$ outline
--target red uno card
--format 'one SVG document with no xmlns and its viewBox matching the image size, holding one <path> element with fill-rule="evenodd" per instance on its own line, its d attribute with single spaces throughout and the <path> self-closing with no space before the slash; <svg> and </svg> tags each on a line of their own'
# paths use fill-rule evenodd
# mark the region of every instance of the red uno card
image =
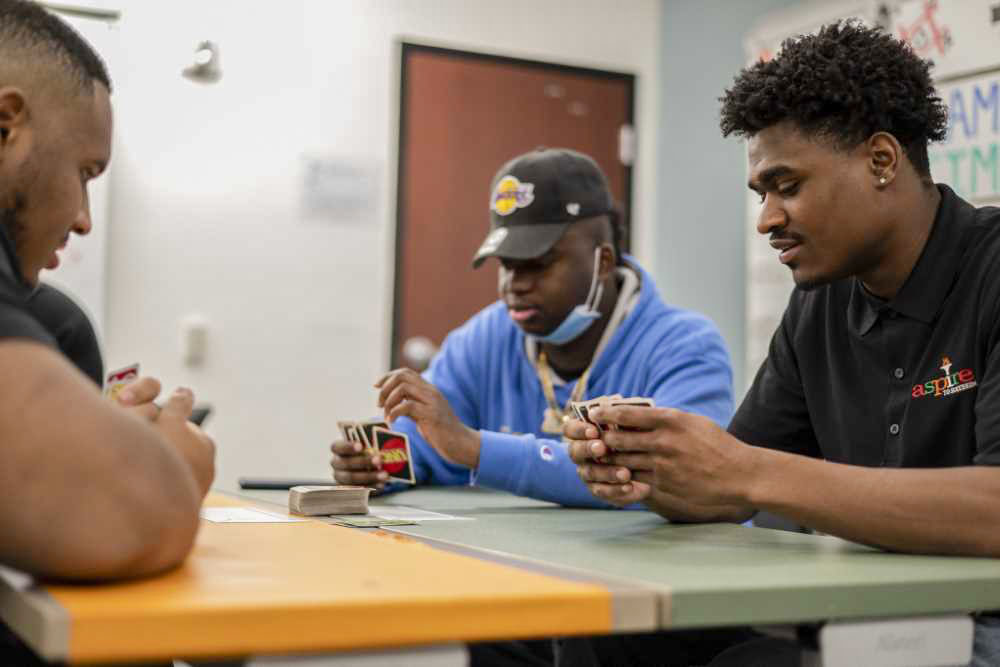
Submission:
<svg viewBox="0 0 1000 667">
<path fill-rule="evenodd" d="M 382 461 L 381 468 L 389 474 L 389 480 L 394 481 L 415 484 L 415 477 L 413 469 L 411 453 L 407 434 L 392 431 L 375 425 L 372 429 L 372 435 Z"/>
<path fill-rule="evenodd" d="M 124 387 L 135 380 L 139 377 L 139 363 L 135 363 L 130 365 L 108 373 L 104 388 L 104 395 L 113 400 L 116 400 L 118 395 Z"/>
</svg>

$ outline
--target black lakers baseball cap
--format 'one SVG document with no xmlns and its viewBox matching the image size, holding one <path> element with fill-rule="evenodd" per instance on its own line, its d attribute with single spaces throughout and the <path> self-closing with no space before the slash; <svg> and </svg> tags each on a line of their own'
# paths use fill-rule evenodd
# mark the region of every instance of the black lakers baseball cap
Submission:
<svg viewBox="0 0 1000 667">
<path fill-rule="evenodd" d="M 605 176 L 595 161 L 587 155 L 565 148 L 541 148 L 511 159 L 497 173 L 492 182 L 490 202 L 490 232 L 474 256 L 473 267 L 477 268 L 489 257 L 512 259 L 530 259 L 543 255 L 558 241 L 573 222 L 612 212 L 615 206 Z"/>
</svg>

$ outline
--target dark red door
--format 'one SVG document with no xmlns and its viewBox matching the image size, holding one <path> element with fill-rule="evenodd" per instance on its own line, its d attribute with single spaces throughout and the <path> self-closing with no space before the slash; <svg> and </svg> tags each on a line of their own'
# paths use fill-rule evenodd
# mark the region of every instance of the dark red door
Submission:
<svg viewBox="0 0 1000 667">
<path fill-rule="evenodd" d="M 620 137 L 623 126 L 631 128 L 634 76 L 406 44 L 402 48 L 402 69 L 395 292 L 392 362 L 395 367 L 405 362 L 401 349 L 407 340 L 421 335 L 439 346 L 448 332 L 497 298 L 496 262 L 492 260 L 474 272 L 470 259 L 488 232 L 489 187 L 494 173 L 508 159 L 539 146 L 572 148 L 593 156 L 606 173 L 615 199 L 623 205 L 627 227 L 631 170 L 620 158 Z"/>
</svg>

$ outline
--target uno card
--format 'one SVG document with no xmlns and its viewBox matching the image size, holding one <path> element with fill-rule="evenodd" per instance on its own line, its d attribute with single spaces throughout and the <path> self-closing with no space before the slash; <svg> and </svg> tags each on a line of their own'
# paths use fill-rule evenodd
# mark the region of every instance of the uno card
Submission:
<svg viewBox="0 0 1000 667">
<path fill-rule="evenodd" d="M 371 527 L 414 525 L 418 525 L 417 521 L 402 519 L 388 519 L 372 516 L 365 517 L 339 517 L 333 522 L 337 525 L 362 528 Z"/>
<path fill-rule="evenodd" d="M 609 402 L 607 397 L 601 396 L 586 403 L 583 409 L 585 409 L 589 418 L 588 421 L 596 426 L 601 434 L 602 432 L 610 430 L 617 430 L 617 427 L 613 425 L 603 424 L 599 424 L 590 416 L 590 412 L 596 408 L 609 406 Z"/>
<path fill-rule="evenodd" d="M 139 363 L 135 363 L 123 368 L 108 373 L 104 389 L 105 396 L 115 401 L 118 395 L 125 386 L 136 380 L 139 376 Z"/>
<path fill-rule="evenodd" d="M 415 484 L 415 479 L 409 442 L 406 434 L 392 431 L 376 425 L 371 429 L 375 445 L 382 460 L 381 468 L 389 474 L 389 480 L 394 481 Z"/>
<path fill-rule="evenodd" d="M 342 434 L 345 441 L 352 443 L 357 443 L 361 444 L 363 448 L 370 449 L 374 449 L 361 437 L 361 430 L 359 424 L 353 421 L 338 421 L 338 427 Z"/>
<path fill-rule="evenodd" d="M 644 397 L 631 397 L 611 402 L 611 406 L 640 407 L 655 407 L 655 402 L 653 399 Z M 621 430 L 634 431 L 641 430 L 629 427 L 621 427 Z"/>
<path fill-rule="evenodd" d="M 613 406 L 650 407 L 655 407 L 655 402 L 652 398 L 639 397 L 623 398 L 619 397 L 620 400 L 614 400 L 610 403 Z"/>
<path fill-rule="evenodd" d="M 348 421 L 338 421 L 337 425 L 340 432 L 344 441 L 353 442 L 351 438 L 348 430 L 354 427 L 354 422 Z"/>
<path fill-rule="evenodd" d="M 372 419 L 357 423 L 357 428 L 362 444 L 373 449 L 377 449 L 377 442 L 372 431 L 376 428 L 388 429 L 388 424 L 384 421 L 380 419 Z"/>
<path fill-rule="evenodd" d="M 581 401 L 574 404 L 574 407 L 581 420 L 582 420 L 597 427 L 599 436 L 604 433 L 600 425 L 596 423 L 590 415 L 590 410 L 591 406 L 596 407 L 597 403 L 595 402 L 585 402 Z"/>
<path fill-rule="evenodd" d="M 604 429 L 591 418 L 589 410 L 591 405 L 596 407 L 598 401 L 590 400 L 592 401 L 579 401 L 571 402 L 569 406 L 578 419 L 593 425 L 598 429 L 598 437 L 602 437 L 604 433 Z M 600 457 L 596 459 L 600 463 L 605 463 L 604 457 Z"/>
</svg>

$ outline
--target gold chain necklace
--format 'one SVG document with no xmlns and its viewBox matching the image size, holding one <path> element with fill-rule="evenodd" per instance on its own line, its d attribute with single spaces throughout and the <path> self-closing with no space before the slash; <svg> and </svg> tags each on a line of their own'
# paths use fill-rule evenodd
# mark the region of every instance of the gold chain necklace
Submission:
<svg viewBox="0 0 1000 667">
<path fill-rule="evenodd" d="M 537 361 L 535 367 L 548 405 L 544 412 L 541 428 L 542 433 L 557 434 L 562 434 L 563 424 L 570 419 L 569 411 L 565 408 L 560 406 L 556 398 L 549 365 L 544 351 L 539 348 Z M 592 364 L 592 362 L 580 377 L 571 393 L 566 405 L 583 398 Z"/>
</svg>

